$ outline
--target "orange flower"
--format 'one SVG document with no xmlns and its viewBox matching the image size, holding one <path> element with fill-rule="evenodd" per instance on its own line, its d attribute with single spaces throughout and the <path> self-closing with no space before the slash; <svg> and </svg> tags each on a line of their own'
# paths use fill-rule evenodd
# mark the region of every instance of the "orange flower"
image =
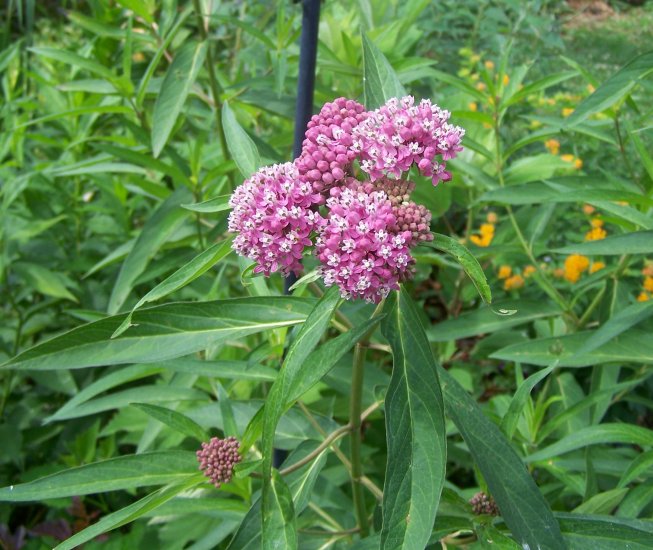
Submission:
<svg viewBox="0 0 653 550">
<path fill-rule="evenodd" d="M 485 68 L 490 71 L 494 69 L 495 65 L 494 64 L 491 60 L 488 60 L 484 62 L 484 64 Z"/>
<path fill-rule="evenodd" d="M 643 283 L 643 288 L 649 292 L 653 292 L 653 277 L 651 276 L 646 276 Z"/>
<path fill-rule="evenodd" d="M 645 265 L 641 272 L 643 276 L 653 276 L 653 263 L 647 263 L 649 264 L 645 264 Z"/>
<path fill-rule="evenodd" d="M 498 278 L 501 279 L 506 279 L 510 277 L 512 273 L 512 269 L 510 266 L 506 265 L 502 265 L 499 269 Z"/>
<path fill-rule="evenodd" d="M 570 163 L 574 162 L 575 157 L 571 154 L 563 154 L 565 155 L 561 155 L 561 159 L 566 162 Z"/>
<path fill-rule="evenodd" d="M 478 82 L 476 85 L 476 89 L 480 91 L 482 91 L 486 90 L 487 87 L 485 83 L 483 82 Z"/>
<path fill-rule="evenodd" d="M 604 268 L 605 264 L 604 263 L 600 261 L 596 261 L 591 264 L 589 271 L 590 275 Z"/>
<path fill-rule="evenodd" d="M 476 112 L 477 110 L 477 103 L 475 102 L 470 102 L 468 105 L 468 109 L 473 112 Z"/>
<path fill-rule="evenodd" d="M 547 149 L 551 154 L 555 155 L 559 154 L 560 146 L 560 144 L 558 140 L 554 139 L 548 139 L 550 140 L 546 140 L 544 144 Z"/>
<path fill-rule="evenodd" d="M 647 301 L 651 299 L 651 296 L 647 293 L 642 291 L 638 296 L 637 299 L 638 302 L 643 302 Z"/>
<path fill-rule="evenodd" d="M 593 218 L 590 222 L 592 227 L 595 228 L 599 228 L 603 227 L 604 223 L 604 222 L 602 219 L 598 218 Z"/>
<path fill-rule="evenodd" d="M 562 109 L 562 115 L 563 117 L 567 117 L 571 115 L 574 111 L 574 108 L 571 108 L 567 107 Z"/>
<path fill-rule="evenodd" d="M 510 79 L 508 75 L 504 75 L 502 81 L 504 86 L 507 86 L 509 83 Z"/>
<path fill-rule="evenodd" d="M 589 231 L 585 236 L 585 241 L 589 241 L 602 240 L 607 236 L 607 232 L 601 227 L 595 227 Z"/>
<path fill-rule="evenodd" d="M 523 274 L 525 278 L 529 278 L 532 274 L 536 272 L 536 270 L 535 266 L 531 265 L 526 265 L 523 270 Z"/>
<path fill-rule="evenodd" d="M 574 167 L 576 170 L 580 170 L 581 169 L 583 165 L 583 161 L 579 158 L 576 158 L 574 161 Z"/>
<path fill-rule="evenodd" d="M 496 224 L 498 220 L 498 217 L 496 213 L 494 212 L 488 212 L 487 216 L 486 217 L 487 222 L 491 224 Z"/>
<path fill-rule="evenodd" d="M 585 256 L 577 254 L 572 254 L 566 258 L 564 265 L 564 278 L 573 284 L 579 280 L 583 272 L 587 270 L 589 266 L 589 259 Z"/>
<path fill-rule="evenodd" d="M 504 289 L 508 291 L 511 290 L 515 290 L 524 287 L 524 280 L 521 275 L 517 274 L 507 278 L 504 282 Z"/>
<path fill-rule="evenodd" d="M 592 206 L 588 204 L 584 204 L 583 207 L 583 211 L 586 215 L 590 215 L 595 212 L 595 208 Z"/>
<path fill-rule="evenodd" d="M 554 277 L 559 278 L 563 278 L 565 275 L 565 270 L 561 268 L 555 268 L 553 272 Z"/>
</svg>

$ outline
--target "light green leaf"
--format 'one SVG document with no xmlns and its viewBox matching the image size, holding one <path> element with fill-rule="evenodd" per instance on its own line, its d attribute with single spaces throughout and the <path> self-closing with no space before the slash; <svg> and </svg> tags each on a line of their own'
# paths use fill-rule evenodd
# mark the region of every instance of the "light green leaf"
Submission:
<svg viewBox="0 0 653 550">
<path fill-rule="evenodd" d="M 653 72 L 653 50 L 632 59 L 618 71 L 599 86 L 592 94 L 582 101 L 574 111 L 566 120 L 568 126 L 573 126 L 583 121 L 591 115 L 604 111 L 629 94 L 642 78 Z"/>
<path fill-rule="evenodd" d="M 402 289 L 399 293 L 395 293 L 386 305 L 389 310 L 388 317 L 382 322 L 382 329 L 393 350 L 393 375 L 385 398 L 386 430 L 388 457 L 383 495 L 383 524 L 381 534 L 381 549 L 409 549 L 425 547 L 431 535 L 444 481 L 446 461 L 446 437 L 443 400 L 437 373 L 437 366 L 415 305 L 406 290 Z"/>
<path fill-rule="evenodd" d="M 224 195 L 198 203 L 188 204 L 183 204 L 182 207 L 195 212 L 208 213 L 215 213 L 231 209 L 229 202 L 231 195 Z"/>
<path fill-rule="evenodd" d="M 475 257 L 467 248 L 456 240 L 445 235 L 434 233 L 434 240 L 423 244 L 452 255 L 461 266 L 472 281 L 477 289 L 482 299 L 489 304 L 492 300 L 491 291 L 487 281 L 484 271 Z"/>
<path fill-rule="evenodd" d="M 209 441 L 209 434 L 197 423 L 183 414 L 177 411 L 155 405 L 143 403 L 132 403 L 132 405 L 138 408 L 150 416 L 177 431 L 185 435 L 196 439 L 201 442 Z M 180 388 L 171 388 L 177 390 Z"/>
<path fill-rule="evenodd" d="M 154 157 L 158 157 L 167 142 L 178 116 L 181 111 L 192 86 L 204 62 L 207 46 L 205 42 L 197 44 L 189 41 L 176 54 L 171 65 L 167 71 L 161 87 L 161 91 L 154 106 L 151 139 L 152 137 L 152 149 Z"/>
<path fill-rule="evenodd" d="M 180 493 L 185 491 L 201 483 L 204 477 L 199 473 L 194 476 L 190 476 L 187 481 L 168 487 L 164 487 L 117 511 L 104 516 L 98 521 L 78 532 L 55 547 L 54 550 L 73 550 L 102 534 L 127 524 L 149 513 L 158 508 Z"/>
<path fill-rule="evenodd" d="M 274 502 L 265 507 L 264 499 L 262 542 L 262 550 L 297 550 L 297 528 L 294 508 L 291 491 L 278 471 L 274 468 L 271 479 L 268 498 Z"/>
<path fill-rule="evenodd" d="M 261 164 L 260 156 L 255 144 L 238 122 L 229 106 L 228 102 L 225 101 L 222 108 L 222 120 L 228 149 L 236 165 L 244 178 L 247 178 L 257 171 Z"/>
<path fill-rule="evenodd" d="M 225 241 L 213 245 L 208 249 L 201 253 L 164 280 L 142 298 L 138 302 L 127 316 L 124 321 L 112 336 L 114 338 L 120 335 L 131 326 L 133 312 L 148 302 L 156 301 L 189 284 L 212 268 L 215 264 L 225 257 L 232 251 L 231 246 L 232 239 L 230 238 Z"/>
<path fill-rule="evenodd" d="M 474 400 L 445 369 L 440 368 L 439 373 L 447 412 L 459 429 L 488 485 L 491 495 L 495 498 L 503 518 L 519 544 L 524 548 L 547 550 L 557 550 L 564 549 L 565 545 L 557 523 L 548 504 L 519 457 L 496 425 L 484 415 Z"/>
<path fill-rule="evenodd" d="M 612 516 L 586 515 L 567 513 L 558 513 L 556 514 L 568 545 L 568 550 L 586 550 L 590 548 L 594 550 L 649 550 L 653 545 L 653 522 L 640 520 L 629 520 Z"/>
<path fill-rule="evenodd" d="M 47 47 L 33 47 L 28 50 L 39 56 L 55 60 L 71 66 L 89 71 L 109 80 L 117 78 L 111 70 L 92 59 L 86 58 L 70 51 Z"/>
<path fill-rule="evenodd" d="M 60 273 L 52 271 L 38 264 L 23 262 L 15 262 L 12 267 L 21 278 L 36 291 L 44 295 L 78 302 L 77 298 L 66 288 L 66 278 Z"/>
<path fill-rule="evenodd" d="M 646 472 L 648 472 L 653 466 L 653 450 L 647 451 L 640 454 L 632 461 L 624 472 L 618 484 L 618 487 L 625 487 L 630 483 Z"/>
<path fill-rule="evenodd" d="M 635 425 L 616 423 L 604 423 L 602 424 L 585 427 L 534 453 L 527 457 L 527 462 L 533 462 L 554 459 L 562 454 L 592 445 L 619 443 L 646 446 L 653 446 L 653 431 Z"/>
<path fill-rule="evenodd" d="M 150 486 L 184 482 L 197 475 L 197 459 L 192 451 L 158 451 L 135 455 L 127 455 L 69 469 L 23 484 L 0 488 L 0 502 L 25 502 L 72 496 L 78 496 L 96 493 Z"/>
<path fill-rule="evenodd" d="M 583 514 L 610 514 L 620 503 L 628 491 L 628 488 L 616 488 L 595 495 L 579 505 L 573 511 L 574 513 Z"/>
<path fill-rule="evenodd" d="M 599 255 L 647 254 L 653 253 L 653 230 L 641 231 L 620 235 L 609 236 L 601 240 L 591 241 L 569 245 L 565 247 L 554 249 L 553 252 L 568 254 Z"/>
<path fill-rule="evenodd" d="M 177 190 L 157 208 L 144 225 L 134 245 L 129 252 L 122 266 L 110 297 L 107 311 L 112 315 L 118 312 L 131 292 L 134 283 L 146 268 L 150 261 L 172 233 L 176 230 L 188 215 L 188 212 L 180 207 L 182 203 L 188 200 L 191 194 L 187 188 L 182 187 Z"/>
<path fill-rule="evenodd" d="M 152 362 L 181 357 L 227 340 L 240 338 L 270 329 L 290 326 L 304 322 L 315 301 L 294 297 L 251 297 L 200 303 L 175 303 L 139 310 L 133 314 L 134 328 L 114 340 L 110 337 L 124 320 L 125 315 L 114 316 L 87 324 L 37 345 L 5 363 L 2 367 L 24 370 L 41 370 L 70 369 L 129 363 Z"/>
<path fill-rule="evenodd" d="M 400 98 L 406 95 L 406 91 L 389 62 L 383 54 L 363 32 L 362 34 L 363 56 L 364 100 L 365 106 L 369 109 L 375 109 L 386 103 L 390 98 Z"/>
<path fill-rule="evenodd" d="M 458 318 L 447 320 L 432 327 L 427 330 L 428 337 L 431 342 L 440 342 L 458 339 L 479 334 L 489 333 L 514 327 L 538 319 L 556 316 L 560 314 L 560 309 L 556 306 L 546 302 L 539 302 L 524 300 L 508 300 L 493 304 L 493 308 L 483 308 L 462 314 Z M 505 316 L 502 312 L 514 312 L 514 314 Z"/>
</svg>

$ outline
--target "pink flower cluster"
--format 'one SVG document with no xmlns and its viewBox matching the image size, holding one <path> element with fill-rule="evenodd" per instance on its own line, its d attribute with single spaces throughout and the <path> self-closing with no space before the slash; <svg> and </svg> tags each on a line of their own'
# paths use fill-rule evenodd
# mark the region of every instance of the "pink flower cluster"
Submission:
<svg viewBox="0 0 653 550">
<path fill-rule="evenodd" d="M 450 113 L 433 104 L 427 99 L 422 100 L 415 106 L 413 96 L 407 96 L 400 99 L 392 98 L 384 105 L 369 114 L 363 122 L 354 128 L 352 149 L 359 155 L 361 169 L 368 174 L 373 181 L 389 174 L 398 178 L 415 164 L 422 175 L 432 178 L 433 184 L 451 179 L 451 173 L 446 171 L 446 163 L 437 161 L 436 156 L 441 155 L 443 162 L 452 159 L 462 150 L 460 143 L 464 133 L 464 129 L 447 123 Z"/>
<path fill-rule="evenodd" d="M 233 474 L 234 466 L 242 460 L 239 450 L 239 442 L 233 437 L 229 437 L 225 439 L 221 439 L 214 437 L 208 442 L 202 442 L 201 449 L 195 452 L 202 472 L 209 478 L 216 488 L 220 487 L 222 483 L 228 483 L 231 479 Z"/>
<path fill-rule="evenodd" d="M 254 273 L 264 273 L 267 277 L 276 270 L 287 276 L 291 271 L 297 273 L 302 269 L 300 261 L 305 247 L 313 245 L 310 236 L 323 219 L 311 207 L 318 202 L 318 195 L 314 193 L 309 183 L 300 181 L 296 167 L 291 162 L 263 168 L 248 179 L 234 191 L 229 203 L 233 210 L 229 215 L 228 230 L 237 234 L 234 240 L 233 247 L 238 253 L 257 262 Z"/>
<path fill-rule="evenodd" d="M 332 188 L 326 203 L 330 212 L 325 225 L 320 228 L 316 246 L 316 254 L 322 265 L 321 271 L 326 287 L 336 284 L 340 287 L 342 296 L 346 298 L 362 298 L 367 301 L 377 303 L 393 289 L 398 289 L 398 282 L 410 275 L 410 267 L 414 260 L 410 255 L 411 231 L 395 232 L 388 230 L 397 223 L 391 202 L 383 191 L 377 190 L 372 182 L 364 183 L 349 177 L 345 186 Z"/>
<path fill-rule="evenodd" d="M 377 303 L 402 281 L 412 276 L 414 260 L 409 250 L 421 242 L 433 239 L 430 229 L 431 214 L 425 207 L 409 200 L 415 184 L 399 178 L 415 164 L 422 175 L 432 178 L 434 184 L 452 177 L 445 169 L 445 163 L 459 152 L 464 130 L 448 123 L 449 113 L 425 99 L 415 106 L 412 96 L 399 99 L 392 99 L 375 111 L 367 112 L 357 101 L 341 98 L 326 104 L 309 122 L 301 154 L 294 162 L 262 168 L 236 189 L 230 201 L 229 231 L 237 233 L 232 247 L 239 253 L 256 261 L 255 273 L 299 273 L 304 249 L 313 245 L 312 236 L 317 233 L 315 252 L 321 264 L 320 270 L 326 286 L 337 284 L 345 298 L 360 298 Z M 354 178 L 355 160 L 371 180 L 363 181 Z"/>
<path fill-rule="evenodd" d="M 333 102 L 325 104 L 317 115 L 314 115 L 308 123 L 301 155 L 296 159 L 295 163 L 302 181 L 310 182 L 317 193 L 322 193 L 333 185 L 343 180 L 350 165 L 356 157 L 356 153 L 351 149 L 353 129 L 364 120 L 367 114 L 363 105 L 345 98 L 338 98 Z"/>
</svg>

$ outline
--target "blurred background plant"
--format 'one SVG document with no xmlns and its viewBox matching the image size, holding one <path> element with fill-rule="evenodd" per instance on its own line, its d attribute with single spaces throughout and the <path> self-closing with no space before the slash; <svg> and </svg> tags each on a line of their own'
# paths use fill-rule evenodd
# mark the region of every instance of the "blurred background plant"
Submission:
<svg viewBox="0 0 653 550">
<path fill-rule="evenodd" d="M 647 521 L 653 515 L 653 446 L 650 365 L 653 361 L 653 173 L 652 140 L 653 3 L 634 8 L 623 2 L 362 0 L 355 3 L 333 0 L 322 4 L 315 105 L 343 96 L 363 100 L 361 29 L 385 55 L 402 83 L 417 97 L 428 97 L 452 111 L 452 122 L 466 127 L 465 152 L 451 164 L 454 179 L 435 188 L 415 173 L 417 199 L 433 212 L 433 229 L 466 243 L 486 269 L 496 302 L 484 307 L 460 267 L 432 249 L 423 249 L 410 290 L 421 305 L 435 355 L 511 439 L 558 518 L 570 548 L 585 548 L 598 532 L 606 536 L 605 548 L 650 548 L 652 528 Z M 227 252 L 226 201 L 248 163 L 237 143 L 254 143 L 262 164 L 290 160 L 301 12 L 291 1 L 273 3 L 165 0 L 7 1 L 0 10 L 0 206 L 1 360 L 7 361 L 34 345 L 73 328 L 159 299 L 199 301 L 282 294 L 282 280 L 252 277 L 248 263 Z M 0 370 L 0 483 L 9 487 L 69 468 L 136 453 L 144 455 L 141 474 L 159 463 L 158 479 L 112 485 L 108 469 L 98 485 L 65 495 L 38 487 L 19 504 L 0 504 L 0 538 L 3 548 L 47 548 L 149 494 L 160 500 L 126 514 L 123 522 L 137 521 L 85 546 L 196 548 L 228 547 L 242 548 L 261 519 L 238 529 L 256 498 L 258 483 L 242 474 L 218 491 L 205 484 L 174 496 L 141 488 L 168 484 L 189 465 L 174 450 L 195 450 L 200 444 L 173 420 L 161 423 L 161 408 L 190 420 L 206 434 L 242 435 L 268 390 L 284 350 L 286 328 L 209 344 L 191 359 L 85 367 L 82 350 L 50 360 L 57 350 L 21 356 Z M 336 450 L 291 482 L 303 548 L 349 547 L 355 534 L 347 468 Z M 487 486 L 454 424 L 448 424 L 447 482 L 432 540 L 433 549 L 451 544 L 484 545 L 490 539 L 512 549 L 505 526 L 475 512 L 468 501 Z M 346 421 L 351 357 L 346 357 L 281 422 L 276 445 L 298 454 Z M 373 410 L 364 422 L 363 465 L 371 484 L 382 486 L 386 455 L 382 411 Z M 391 366 L 384 339 L 374 336 L 366 367 L 364 406 L 373 406 L 384 394 Z M 353 302 L 342 309 L 356 324 L 370 315 L 368 306 Z M 179 281 L 167 278 L 181 267 L 191 265 Z M 302 284 L 295 294 L 312 296 L 311 284 Z M 0 500 L 13 500 L 7 489 Z"/>
</svg>

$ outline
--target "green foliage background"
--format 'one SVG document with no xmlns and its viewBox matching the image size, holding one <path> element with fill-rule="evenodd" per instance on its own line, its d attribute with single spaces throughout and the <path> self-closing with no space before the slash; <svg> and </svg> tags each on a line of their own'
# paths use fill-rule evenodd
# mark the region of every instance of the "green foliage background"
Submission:
<svg viewBox="0 0 653 550">
<path fill-rule="evenodd" d="M 250 263 L 231 254 L 226 224 L 229 192 L 259 166 L 291 158 L 301 8 L 291 3 L 100 0 L 48 2 L 10 0 L 2 9 L 0 40 L 0 274 L 3 322 L 0 328 L 0 540 L 5 548 L 129 547 L 196 548 L 433 548 L 462 547 L 643 549 L 653 547 L 653 447 L 650 368 L 653 358 L 653 271 L 652 41 L 650 5 L 583 26 L 564 2 L 377 0 L 323 2 L 315 104 L 344 95 L 375 106 L 405 89 L 451 110 L 453 122 L 466 127 L 465 152 L 452 162 L 453 180 L 436 188 L 416 174 L 418 199 L 433 211 L 436 242 L 419 250 L 416 277 L 374 317 L 372 305 L 340 302 L 335 294 L 302 280 L 292 297 L 283 297 L 281 279 L 253 277 Z M 213 435 L 237 435 L 249 452 L 235 480 L 216 491 L 199 472 L 193 451 Z M 350 397 L 352 360 L 364 365 L 362 442 L 356 451 L 364 476 L 352 486 Z M 479 491 L 490 492 L 500 506 L 501 518 L 474 514 L 468 500 Z M 571 254 L 587 256 L 587 268 L 573 281 Z M 290 451 L 280 470 L 270 468 L 272 447 Z M 585 242 L 591 223 L 601 223 L 607 237 Z M 492 239 L 478 247 L 483 225 L 492 225 Z M 354 507 L 361 505 L 366 527 L 355 521 Z M 316 260 L 305 258 L 309 274 Z"/>
</svg>

